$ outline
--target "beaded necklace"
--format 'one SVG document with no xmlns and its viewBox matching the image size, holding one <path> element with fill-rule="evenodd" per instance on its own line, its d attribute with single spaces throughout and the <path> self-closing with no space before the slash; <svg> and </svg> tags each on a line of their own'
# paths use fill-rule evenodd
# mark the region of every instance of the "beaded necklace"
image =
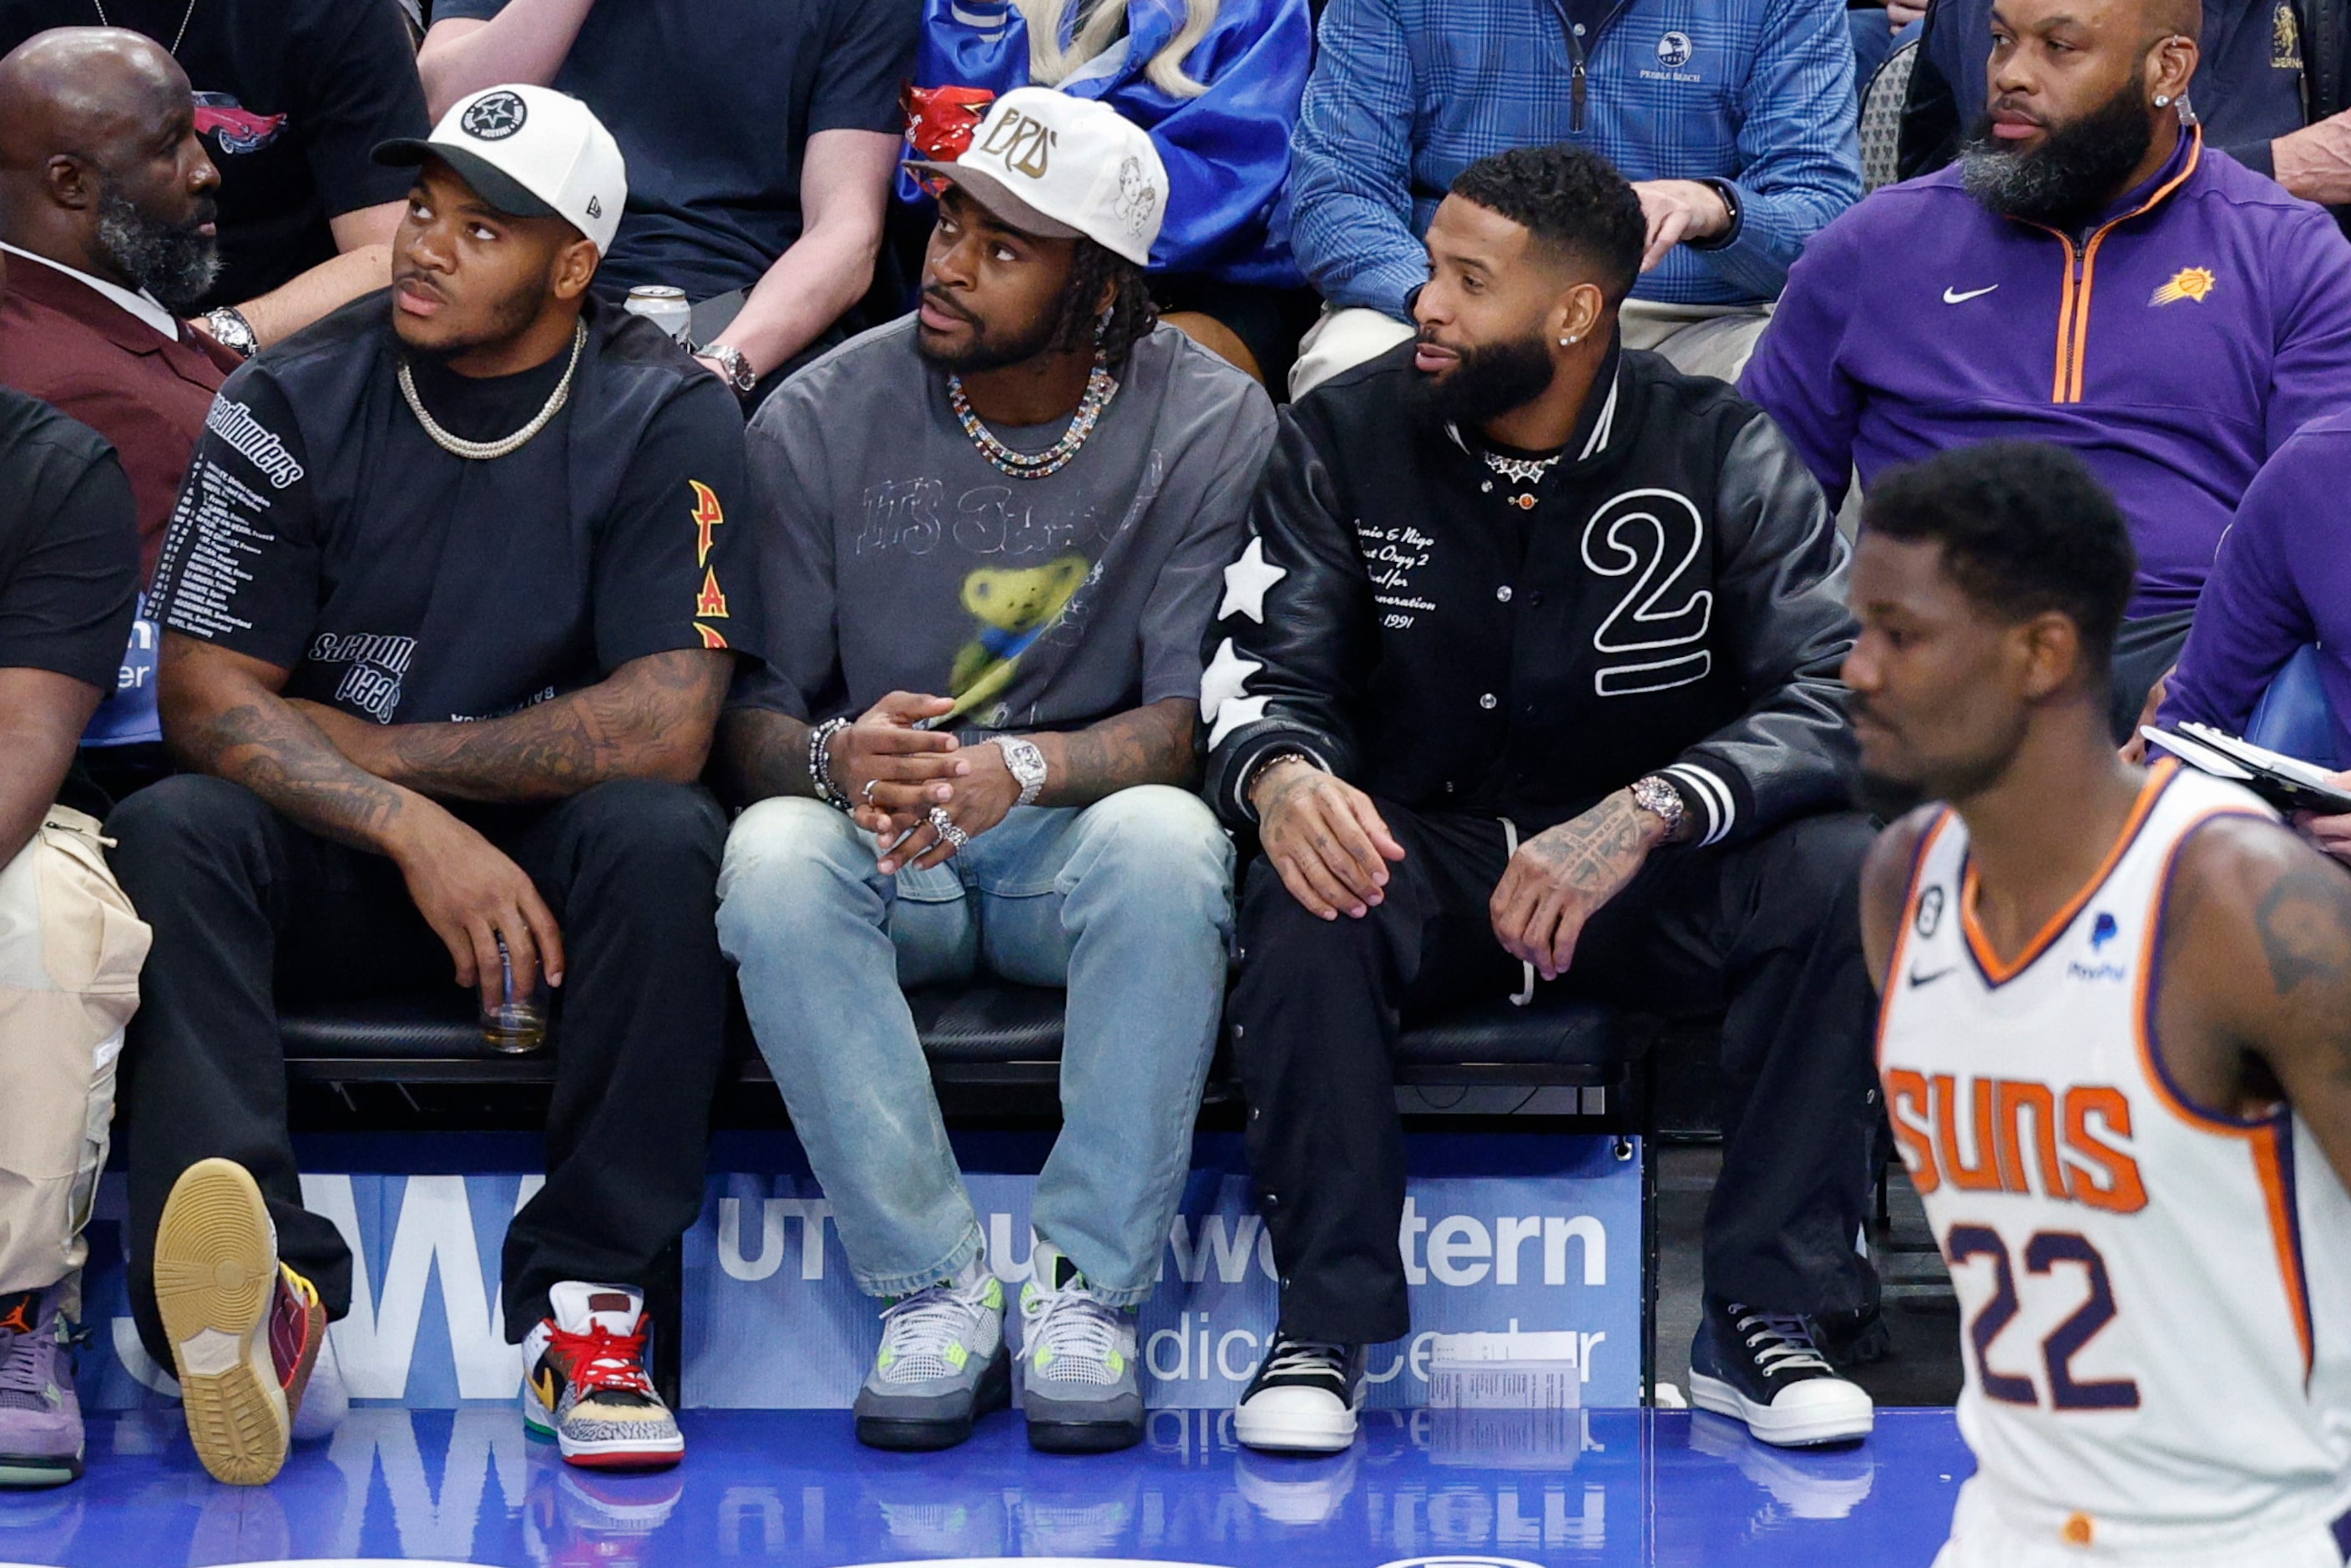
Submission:
<svg viewBox="0 0 2351 1568">
<path fill-rule="evenodd" d="M 1087 443 L 1101 415 L 1119 389 L 1119 382 L 1109 371 L 1106 356 L 1098 353 L 1080 403 L 1062 436 L 1050 447 L 1035 454 L 1022 453 L 1008 446 L 989 432 L 971 407 L 958 375 L 951 371 L 946 382 L 950 404 L 962 429 L 989 464 L 1008 477 L 1030 481 L 1048 477 L 1067 465 Z"/>
</svg>

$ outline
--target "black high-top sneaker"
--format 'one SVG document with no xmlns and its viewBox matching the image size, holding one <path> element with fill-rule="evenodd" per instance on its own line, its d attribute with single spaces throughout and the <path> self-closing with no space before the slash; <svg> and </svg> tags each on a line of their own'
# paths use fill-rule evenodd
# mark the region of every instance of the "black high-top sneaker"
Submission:
<svg viewBox="0 0 2351 1568">
<path fill-rule="evenodd" d="M 1757 1439 L 1777 1446 L 1797 1447 L 1851 1440 L 1866 1436 L 1874 1427 L 1874 1404 L 1866 1391 L 1841 1377 L 1817 1347 L 1806 1321 L 1799 1316 L 1766 1313 L 1708 1297 L 1691 1350 L 1691 1400 L 1698 1408 L 1742 1421 Z"/>
<path fill-rule="evenodd" d="M 1235 1412 L 1235 1435 L 1245 1447 L 1262 1450 L 1301 1453 L 1334 1453 L 1347 1449 L 1355 1439 L 1357 1409 L 1364 1393 L 1361 1347 L 1301 1340 L 1279 1331 Z"/>
</svg>

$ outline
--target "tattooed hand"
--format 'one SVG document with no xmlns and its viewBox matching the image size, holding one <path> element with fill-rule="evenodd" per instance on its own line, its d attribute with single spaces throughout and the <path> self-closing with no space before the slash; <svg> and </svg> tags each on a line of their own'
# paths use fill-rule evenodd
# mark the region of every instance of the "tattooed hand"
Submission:
<svg viewBox="0 0 2351 1568">
<path fill-rule="evenodd" d="M 1301 758 L 1281 758 L 1261 769 L 1250 787 L 1251 801 L 1259 814 L 1261 845 L 1291 894 L 1309 911 L 1328 921 L 1343 910 L 1358 920 L 1383 901 L 1388 863 L 1406 858 L 1367 795 Z"/>
<path fill-rule="evenodd" d="M 833 783 L 853 801 L 853 813 L 860 825 L 893 841 L 921 822 L 931 806 L 954 800 L 957 790 L 950 781 L 969 774 L 969 760 L 956 754 L 959 743 L 952 734 L 914 727 L 918 721 L 940 717 L 954 710 L 953 699 L 893 690 L 829 742 Z"/>
<path fill-rule="evenodd" d="M 1667 830 L 1659 817 L 1635 805 L 1629 791 L 1616 791 L 1580 816 L 1525 841 L 1512 858 L 1489 904 L 1493 929 L 1503 948 L 1550 981 L 1568 970 L 1584 924 L 1630 883 Z"/>
<path fill-rule="evenodd" d="M 1021 786 L 1011 774 L 1001 748 L 989 744 L 965 748 L 959 756 L 969 770 L 953 784 L 953 799 L 943 805 L 952 821 L 968 838 L 977 838 L 999 824 L 1018 801 Z M 958 846 L 940 833 L 926 816 L 908 831 L 881 811 L 861 808 L 856 814 L 859 822 L 875 832 L 883 854 L 878 870 L 891 875 L 903 869 L 926 869 L 954 857 Z"/>
</svg>

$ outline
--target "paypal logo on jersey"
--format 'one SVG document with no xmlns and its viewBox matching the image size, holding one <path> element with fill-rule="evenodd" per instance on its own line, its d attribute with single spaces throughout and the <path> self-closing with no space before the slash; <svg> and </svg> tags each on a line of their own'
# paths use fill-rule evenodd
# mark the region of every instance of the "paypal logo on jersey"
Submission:
<svg viewBox="0 0 2351 1568">
<path fill-rule="evenodd" d="M 2121 982 L 2127 978 L 2127 966 L 2111 962 L 2085 963 L 2075 960 L 2067 963 L 2066 973 L 2068 979 L 2091 982 Z M 2099 912 L 2094 916 L 2089 939 L 2092 955 L 2097 955 L 2119 935 L 2118 924 L 2111 912 Z"/>
</svg>

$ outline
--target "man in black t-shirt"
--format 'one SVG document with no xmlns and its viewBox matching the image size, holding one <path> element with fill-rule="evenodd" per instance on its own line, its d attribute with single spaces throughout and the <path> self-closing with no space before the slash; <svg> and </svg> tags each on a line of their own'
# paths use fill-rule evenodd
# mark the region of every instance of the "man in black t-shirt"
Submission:
<svg viewBox="0 0 2351 1568">
<path fill-rule="evenodd" d="M 243 353 L 287 335 L 360 294 L 384 287 L 389 243 L 401 213 L 405 178 L 371 162 L 370 151 L 385 139 L 423 134 L 429 122 L 407 30 L 394 0 L 0 0 L 0 55 L 50 28 L 110 26 L 139 31 L 172 53 L 196 90 L 198 131 L 221 175 L 219 225 L 223 270 L 201 308 L 236 314 L 199 322 L 225 346 Z"/>
<path fill-rule="evenodd" d="M 264 1482 L 277 1470 L 324 1322 L 348 1305 L 351 1260 L 332 1223 L 303 1208 L 287 1133 L 273 994 L 297 999 L 412 993 L 454 971 L 489 1011 L 547 983 L 563 987 L 546 1186 L 514 1218 L 504 1249 L 505 1322 L 526 1344 L 526 1414 L 573 1462 L 607 1468 L 675 1464 L 684 1442 L 643 1367 L 644 1283 L 699 1208 L 707 1116 L 719 1070 L 728 975 L 715 942 L 715 880 L 726 821 L 698 778 L 735 655 L 759 648 L 755 606 L 728 519 L 742 473 L 740 421 L 727 395 L 648 321 L 590 302 L 590 285 L 626 197 L 619 150 L 583 104 L 544 88 L 487 89 L 453 109 L 429 140 L 387 143 L 378 156 L 420 167 L 395 246 L 392 292 L 358 301 L 241 369 L 223 388 L 182 494 L 154 579 L 164 737 L 193 771 L 133 796 L 110 819 L 126 885 L 158 927 L 159 951 L 130 1052 L 131 1305 L 150 1350 L 176 1364 L 199 1454 L 220 1479 Z"/>
<path fill-rule="evenodd" d="M 495 80 L 544 81 L 584 99 L 611 125 L 633 171 L 632 205 L 599 287 L 615 299 L 636 285 L 678 286 L 698 308 L 716 297 L 748 296 L 721 327 L 729 305 L 696 311 L 705 363 L 754 402 L 787 372 L 842 335 L 834 326 L 869 290 L 904 127 L 898 95 L 913 70 L 920 6 L 911 0 L 436 0 L 419 64 L 435 106 Z"/>
<path fill-rule="evenodd" d="M 84 1436 L 64 1340 L 78 1306 L 82 1222 L 103 1162 L 123 1024 L 138 1005 L 138 975 L 149 937 L 106 868 L 96 819 L 57 803 L 80 733 L 114 679 L 133 610 L 138 571 L 135 512 L 129 484 L 110 446 L 93 432 L 27 395 L 0 389 L 0 1487 L 61 1484 L 80 1475 Z"/>
</svg>

